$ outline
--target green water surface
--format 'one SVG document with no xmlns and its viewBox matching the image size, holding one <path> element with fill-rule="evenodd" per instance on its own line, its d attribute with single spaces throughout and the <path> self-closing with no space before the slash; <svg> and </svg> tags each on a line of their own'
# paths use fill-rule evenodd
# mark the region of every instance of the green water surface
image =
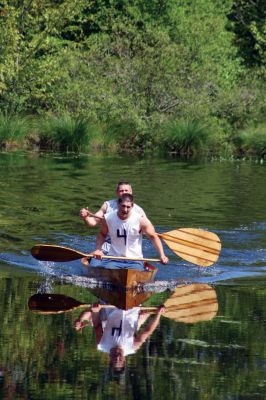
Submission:
<svg viewBox="0 0 266 400">
<path fill-rule="evenodd" d="M 265 166 L 251 162 L 191 162 L 152 158 L 96 156 L 79 157 L 14 153 L 0 155 L 1 208 L 0 213 L 0 283 L 1 287 L 0 306 L 0 398 L 7 399 L 193 399 L 264 399 L 266 390 L 266 324 L 265 201 L 266 195 Z M 157 285 L 166 289 L 169 281 L 206 282 L 216 290 L 219 308 L 216 316 L 212 320 L 191 324 L 184 324 L 162 316 L 158 327 L 136 353 L 127 357 L 124 373 L 117 375 L 110 370 L 108 356 L 96 349 L 94 329 L 90 326 L 77 333 L 74 324 L 81 311 L 77 310 L 67 313 L 47 315 L 34 314 L 27 307 L 29 297 L 39 291 L 61 293 L 88 303 L 96 301 L 94 294 L 74 281 L 67 283 L 62 278 L 60 268 L 73 276 L 79 276 L 80 267 L 76 262 L 61 266 L 43 265 L 31 257 L 30 248 L 37 243 L 62 244 L 85 250 L 94 249 L 96 229 L 88 230 L 78 216 L 80 208 L 87 206 L 94 212 L 107 199 L 113 198 L 115 185 L 120 180 L 129 180 L 133 185 L 136 202 L 144 208 L 158 231 L 165 231 L 184 226 L 208 229 L 217 233 L 222 241 L 222 252 L 216 266 L 201 270 L 177 258 L 166 248 L 170 261 L 168 267 L 159 266 Z M 162 304 L 168 292 L 161 291 L 148 300 L 150 304 Z M 147 257 L 157 255 L 147 239 L 143 250 Z"/>
</svg>

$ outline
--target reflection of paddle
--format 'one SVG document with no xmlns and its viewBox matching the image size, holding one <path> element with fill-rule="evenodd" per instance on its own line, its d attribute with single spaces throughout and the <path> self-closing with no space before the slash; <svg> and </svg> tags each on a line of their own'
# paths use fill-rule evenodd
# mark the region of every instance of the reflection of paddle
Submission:
<svg viewBox="0 0 266 400">
<path fill-rule="evenodd" d="M 28 306 L 30 310 L 37 313 L 46 314 L 58 314 L 70 311 L 81 308 L 89 308 L 93 305 L 90 304 L 82 303 L 75 299 L 71 297 L 61 294 L 57 294 L 37 293 L 30 297 L 28 301 Z M 157 309 L 157 307 L 147 307 L 143 309 L 153 311 Z M 102 307 L 106 307 L 110 308 L 111 307 L 116 308 L 112 305 L 101 305 Z"/>
<path fill-rule="evenodd" d="M 191 323 L 210 320 L 215 316 L 218 310 L 218 304 L 215 290 L 210 286 L 206 284 L 193 284 L 191 285 L 182 285 L 177 287 L 169 298 L 165 301 L 164 305 L 165 309 L 162 315 L 165 317 L 175 320 L 176 322 Z M 57 314 L 74 310 L 78 308 L 88 308 L 92 305 L 79 302 L 71 297 L 60 294 L 36 294 L 31 296 L 28 302 L 28 306 L 31 311 L 44 314 Z M 152 313 L 159 309 L 157 307 L 142 307 L 140 308 Z M 102 307 L 115 307 L 111 305 L 102 305 Z"/>
<path fill-rule="evenodd" d="M 172 295 L 168 298 L 164 304 L 165 308 L 164 316 L 179 322 L 190 323 L 195 323 L 195 322 L 211 320 L 217 313 L 218 309 L 218 303 L 215 290 L 210 286 L 206 284 L 192 284 L 190 285 L 183 285 L 176 287 Z"/>
<path fill-rule="evenodd" d="M 215 234 L 211 232 L 193 228 L 181 228 L 166 233 L 158 234 L 175 254 L 186 260 L 199 266 L 210 266 L 218 259 L 221 248 L 221 243 L 219 237 Z M 44 244 L 35 245 L 31 250 L 31 254 L 38 260 L 59 262 L 65 262 L 80 259 L 84 257 L 92 258 L 94 254 L 87 254 L 77 250 L 61 246 Z M 141 261 L 159 262 L 159 259 L 137 258 L 133 258 L 110 256 L 104 256 L 101 258 L 110 259 Z"/>
<path fill-rule="evenodd" d="M 214 264 L 218 259 L 221 249 L 221 243 L 219 237 L 215 233 L 195 228 L 182 228 L 163 233 L 158 234 L 158 235 L 176 255 L 194 264 L 205 267 Z M 87 210 L 90 216 L 101 220 L 104 219 Z"/>
</svg>

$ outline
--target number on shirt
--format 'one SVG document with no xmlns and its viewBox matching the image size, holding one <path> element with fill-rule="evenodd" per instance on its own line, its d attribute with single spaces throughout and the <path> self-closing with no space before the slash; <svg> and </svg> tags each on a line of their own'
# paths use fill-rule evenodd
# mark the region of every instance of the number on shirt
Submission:
<svg viewBox="0 0 266 400">
<path fill-rule="evenodd" d="M 121 336 L 122 328 L 122 321 L 121 319 L 120 326 L 118 327 L 113 327 L 112 330 L 112 336 L 115 336 L 115 332 L 117 331 L 117 335 L 120 336 Z"/>
<path fill-rule="evenodd" d="M 122 234 L 118 228 L 117 231 L 117 237 L 120 238 L 124 238 L 125 245 L 126 245 L 127 239 L 127 234 L 125 229 L 123 229 L 123 233 Z"/>
</svg>

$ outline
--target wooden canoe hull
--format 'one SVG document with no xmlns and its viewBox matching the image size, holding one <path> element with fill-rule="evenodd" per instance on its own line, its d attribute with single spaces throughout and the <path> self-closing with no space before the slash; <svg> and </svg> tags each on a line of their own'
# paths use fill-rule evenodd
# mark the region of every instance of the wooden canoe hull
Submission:
<svg viewBox="0 0 266 400">
<path fill-rule="evenodd" d="M 132 269 L 121 268 L 117 269 L 110 269 L 102 267 L 88 267 L 88 277 L 98 279 L 96 280 L 107 282 L 113 285 L 126 290 L 130 290 L 137 287 L 138 285 L 154 281 L 157 272 L 157 268 L 150 264 L 145 263 L 145 270 L 143 271 Z"/>
</svg>

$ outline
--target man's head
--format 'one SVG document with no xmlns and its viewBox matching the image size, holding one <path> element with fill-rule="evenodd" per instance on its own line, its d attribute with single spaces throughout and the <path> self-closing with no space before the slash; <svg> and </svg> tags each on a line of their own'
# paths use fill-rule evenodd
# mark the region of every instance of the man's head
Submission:
<svg viewBox="0 0 266 400">
<path fill-rule="evenodd" d="M 127 193 L 132 194 L 132 188 L 130 183 L 128 182 L 122 181 L 117 184 L 116 191 L 117 197 L 121 197 L 122 195 Z"/>
<path fill-rule="evenodd" d="M 133 202 L 133 198 L 132 194 L 126 193 L 127 194 L 123 194 L 118 200 L 118 216 L 122 219 L 127 219 L 132 209 L 134 204 Z"/>
<path fill-rule="evenodd" d="M 110 358 L 110 365 L 115 372 L 120 372 L 120 373 L 124 370 L 125 364 L 125 359 L 124 352 L 122 348 L 118 346 L 112 347 L 109 354 Z"/>
</svg>

